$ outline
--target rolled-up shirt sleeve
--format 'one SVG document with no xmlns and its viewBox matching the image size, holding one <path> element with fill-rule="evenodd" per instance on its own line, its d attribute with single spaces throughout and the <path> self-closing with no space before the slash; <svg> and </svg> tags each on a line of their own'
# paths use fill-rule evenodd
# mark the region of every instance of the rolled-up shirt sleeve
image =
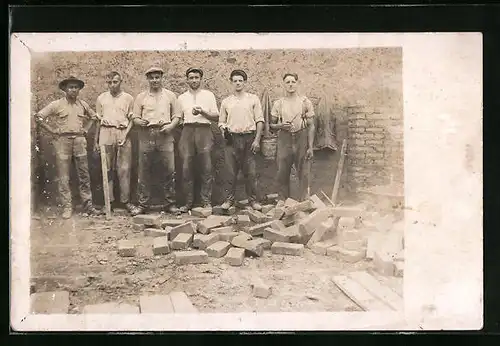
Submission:
<svg viewBox="0 0 500 346">
<path fill-rule="evenodd" d="M 171 101 L 171 118 L 172 120 L 176 118 L 182 119 L 182 112 L 179 100 L 174 94 Z"/>
<path fill-rule="evenodd" d="M 135 118 L 142 118 L 143 95 L 141 94 L 140 94 L 136 97 L 133 108 L 133 112 L 132 119 Z"/>
<path fill-rule="evenodd" d="M 227 125 L 227 117 L 228 117 L 226 105 L 226 100 L 221 101 L 221 105 L 219 115 L 219 125 Z"/>
<path fill-rule="evenodd" d="M 254 119 L 255 123 L 261 122 L 265 122 L 262 110 L 262 108 L 260 100 L 256 95 L 254 98 L 255 102 L 254 100 Z"/>
<path fill-rule="evenodd" d="M 214 94 L 212 93 L 211 92 L 210 99 L 210 107 L 209 112 L 212 113 L 217 113 L 218 115 L 219 111 L 217 105 L 216 99 Z"/>
<path fill-rule="evenodd" d="M 54 101 L 50 103 L 38 112 L 35 117 L 36 117 L 36 121 L 40 122 L 46 120 L 47 118 L 55 113 L 55 102 L 57 101 Z"/>
<path fill-rule="evenodd" d="M 103 111 L 102 100 L 101 102 L 102 97 L 100 96 L 99 96 L 96 101 L 96 113 L 98 118 L 101 119 L 102 119 L 103 115 Z"/>
<path fill-rule="evenodd" d="M 280 118 L 280 108 L 281 102 L 280 100 L 276 100 L 273 104 L 271 111 L 271 117 L 274 118 Z"/>
<path fill-rule="evenodd" d="M 134 109 L 134 98 L 131 96 L 130 96 L 128 101 L 127 108 L 127 113 L 126 115 L 129 120 L 132 119 L 133 119 Z"/>
<path fill-rule="evenodd" d="M 306 112 L 305 117 L 308 118 L 313 118 L 315 115 L 314 107 L 312 103 L 309 98 L 306 98 L 305 100 Z"/>
<path fill-rule="evenodd" d="M 89 120 L 94 120 L 98 119 L 98 118 L 95 111 L 92 109 L 86 101 L 81 100 L 81 103 L 84 109 L 85 113 L 85 114 Z"/>
</svg>

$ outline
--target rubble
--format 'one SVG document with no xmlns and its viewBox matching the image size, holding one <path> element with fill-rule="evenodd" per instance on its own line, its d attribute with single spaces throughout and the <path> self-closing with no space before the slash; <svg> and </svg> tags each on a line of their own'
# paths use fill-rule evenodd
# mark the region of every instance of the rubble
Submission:
<svg viewBox="0 0 500 346">
<path fill-rule="evenodd" d="M 135 245 L 132 241 L 128 240 L 120 240 L 118 243 L 118 255 L 122 257 L 134 257 L 136 253 L 136 249 Z"/>
<path fill-rule="evenodd" d="M 161 255 L 170 253 L 170 248 L 168 240 L 166 237 L 158 237 L 153 240 L 153 254 L 156 255 Z"/>
<path fill-rule="evenodd" d="M 176 265 L 193 264 L 201 264 L 208 263 L 208 255 L 205 251 L 199 250 L 195 250 L 193 251 L 179 251 L 174 253 L 174 257 Z"/>
<path fill-rule="evenodd" d="M 323 241 L 317 242 L 313 244 L 309 247 L 313 253 L 321 255 L 326 255 L 327 253 L 327 249 L 337 244 L 336 241 L 330 240 L 328 241 Z"/>
<path fill-rule="evenodd" d="M 197 227 L 196 223 L 192 222 L 193 221 L 189 221 L 172 228 L 170 232 L 170 239 L 174 239 L 181 233 L 185 233 L 193 235 L 196 233 Z"/>
<path fill-rule="evenodd" d="M 191 245 L 193 237 L 193 234 L 183 233 L 179 233 L 172 241 L 172 242 L 171 246 L 173 250 L 186 250 Z"/>
<path fill-rule="evenodd" d="M 271 294 L 271 287 L 261 282 L 257 282 L 252 284 L 252 289 L 253 295 L 254 297 L 263 298 L 268 298 Z"/>
<path fill-rule="evenodd" d="M 325 208 L 327 207 L 325 203 L 316 195 L 311 195 L 309 199 L 312 203 L 312 209 L 316 210 L 317 209 Z"/>
<path fill-rule="evenodd" d="M 231 247 L 230 243 L 226 241 L 218 241 L 213 244 L 208 247 L 207 247 L 206 251 L 209 257 L 214 257 L 219 258 L 225 256 L 228 251 Z"/>
<path fill-rule="evenodd" d="M 196 217 L 201 217 L 205 218 L 211 215 L 212 215 L 212 210 L 213 209 L 209 208 L 196 207 L 191 210 L 192 215 Z"/>
<path fill-rule="evenodd" d="M 311 248 L 312 245 L 320 241 L 325 239 L 327 233 L 332 233 L 333 236 L 335 229 L 335 223 L 333 218 L 328 218 L 327 220 L 321 223 L 317 229 L 316 229 L 306 245 L 306 247 Z"/>
<path fill-rule="evenodd" d="M 354 263 L 358 262 L 364 258 L 365 256 L 365 252 L 364 250 L 356 251 L 352 250 L 348 250 L 336 245 L 333 246 L 327 249 L 327 256 L 332 256 L 340 260 L 350 263 Z"/>
<path fill-rule="evenodd" d="M 219 241 L 220 234 L 217 233 L 205 235 L 200 239 L 200 243 L 199 248 L 203 250 L 210 246 L 216 242 Z"/>
<path fill-rule="evenodd" d="M 230 248 L 227 253 L 225 257 L 225 262 L 232 266 L 241 266 L 243 263 L 245 255 L 245 250 L 242 248 Z"/>
<path fill-rule="evenodd" d="M 136 224 L 142 224 L 146 226 L 160 226 L 161 224 L 161 217 L 160 215 L 150 214 L 145 214 L 141 215 L 137 215 L 132 218 L 132 222 Z"/>
<path fill-rule="evenodd" d="M 198 232 L 204 234 L 208 234 L 214 228 L 231 225 L 233 223 L 233 219 L 229 216 L 213 215 L 209 215 L 205 220 L 201 221 L 198 225 Z"/>
<path fill-rule="evenodd" d="M 144 236 L 149 237 L 167 237 L 169 232 L 166 230 L 159 228 L 145 228 L 144 231 Z"/>
<path fill-rule="evenodd" d="M 304 250 L 304 245 L 302 244 L 290 243 L 278 242 L 274 242 L 271 247 L 271 253 L 276 254 L 298 256 L 302 255 Z"/>
<path fill-rule="evenodd" d="M 263 238 L 268 240 L 272 242 L 277 242 L 275 241 L 282 242 L 290 242 L 291 240 L 291 235 L 287 234 L 284 230 L 277 230 L 269 227 L 265 229 L 264 228 L 263 237 Z"/>
</svg>

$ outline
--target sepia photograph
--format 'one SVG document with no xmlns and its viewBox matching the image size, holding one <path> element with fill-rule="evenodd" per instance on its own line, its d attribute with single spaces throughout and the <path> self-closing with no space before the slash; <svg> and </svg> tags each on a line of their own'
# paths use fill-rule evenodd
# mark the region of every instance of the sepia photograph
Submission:
<svg viewBox="0 0 500 346">
<path fill-rule="evenodd" d="M 25 160 L 25 209 L 24 252 L 28 272 L 18 273 L 29 286 L 29 296 L 23 298 L 30 315 L 82 317 L 81 328 L 88 328 L 92 316 L 135 315 L 161 320 L 178 316 L 194 321 L 212 314 L 280 316 L 287 313 L 328 314 L 348 313 L 355 329 L 386 324 L 409 330 L 407 301 L 419 297 L 411 293 L 425 283 L 425 274 L 414 272 L 434 266 L 423 248 L 433 248 L 428 239 L 443 240 L 446 232 L 430 235 L 417 227 L 449 228 L 446 204 L 437 197 L 461 199 L 452 212 L 465 212 L 462 222 L 453 215 L 452 221 L 479 227 L 456 241 L 470 245 L 468 261 L 476 273 L 466 293 L 482 295 L 481 251 L 481 170 L 480 103 L 471 103 L 477 114 L 464 119 L 442 110 L 430 120 L 417 116 L 407 98 L 409 77 L 404 39 L 396 34 L 356 35 L 321 36 L 301 45 L 300 34 L 244 34 L 186 34 L 182 37 L 159 33 L 167 47 L 154 49 L 154 38 L 142 33 L 127 40 L 124 33 L 98 38 L 89 34 L 45 34 L 49 39 L 34 34 L 23 41 L 35 43 L 24 66 L 29 66 L 23 97 L 23 123 L 32 129 L 24 135 L 30 151 L 12 159 Z M 464 154 L 453 142 L 465 144 L 467 177 L 459 178 L 464 194 L 480 194 L 475 203 L 455 195 L 437 179 L 443 171 L 434 166 L 434 179 L 428 173 L 435 161 L 448 168 Z M 77 48 L 65 49 L 50 46 L 50 35 L 75 42 Z M 421 313 L 435 318 L 440 303 L 418 304 Z M 477 61 L 477 51 L 455 66 L 457 72 Z M 482 314 L 482 299 L 475 295 L 474 314 Z M 466 48 L 476 42 L 471 38 L 463 44 L 451 42 L 452 47 Z M 122 42 L 103 50 L 105 40 Z M 49 42 L 48 49 L 37 49 L 36 42 Z M 134 46 L 142 34 L 149 44 Z M 426 138 L 409 130 L 427 130 Z M 22 237 L 14 229 L 10 238 Z M 369 322 L 355 316 L 372 316 Z M 418 265 L 420 256 L 428 258 Z"/>
</svg>

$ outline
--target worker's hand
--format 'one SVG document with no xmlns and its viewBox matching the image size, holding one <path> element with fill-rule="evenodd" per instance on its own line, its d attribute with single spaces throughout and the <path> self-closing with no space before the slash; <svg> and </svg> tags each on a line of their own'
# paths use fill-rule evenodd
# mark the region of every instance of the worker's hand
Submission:
<svg viewBox="0 0 500 346">
<path fill-rule="evenodd" d="M 312 159 L 314 155 L 313 150 L 312 148 L 308 148 L 305 155 L 305 159 L 308 160 Z"/>
<path fill-rule="evenodd" d="M 251 149 L 253 154 L 257 154 L 258 153 L 260 149 L 260 145 L 259 141 L 255 140 L 254 140 L 251 146 Z"/>
<path fill-rule="evenodd" d="M 171 123 L 166 123 L 168 124 L 164 124 L 160 129 L 160 132 L 164 133 L 168 133 L 172 131 L 173 129 L 173 127 Z"/>
<path fill-rule="evenodd" d="M 149 123 L 149 121 L 142 118 L 134 118 L 133 123 L 134 121 L 134 125 L 141 126 L 147 126 Z"/>
<path fill-rule="evenodd" d="M 103 118 L 102 120 L 101 118 L 101 125 L 108 126 L 110 126 L 111 125 L 108 120 Z"/>
<path fill-rule="evenodd" d="M 227 127 L 227 125 L 225 124 L 219 124 L 219 126 L 218 126 L 222 134 L 223 133 L 224 135 L 224 131 Z"/>
<path fill-rule="evenodd" d="M 119 145 L 117 146 L 122 146 L 124 145 L 126 141 L 126 137 L 119 139 L 117 143 Z"/>
<path fill-rule="evenodd" d="M 281 129 L 287 131 L 291 131 L 291 130 L 293 126 L 291 122 L 284 122 L 286 123 L 282 123 L 282 125 Z"/>
<path fill-rule="evenodd" d="M 56 135 L 60 135 L 61 133 L 60 129 L 58 128 L 53 128 L 50 130 L 48 130 L 52 133 L 50 134 Z"/>
<path fill-rule="evenodd" d="M 95 153 L 99 153 L 100 152 L 100 148 L 98 143 L 97 140 L 94 144 L 93 150 Z"/>
</svg>

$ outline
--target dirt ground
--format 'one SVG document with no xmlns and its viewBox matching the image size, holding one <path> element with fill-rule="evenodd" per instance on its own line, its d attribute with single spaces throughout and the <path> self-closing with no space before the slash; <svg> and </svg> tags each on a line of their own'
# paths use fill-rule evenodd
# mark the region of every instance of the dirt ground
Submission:
<svg viewBox="0 0 500 346">
<path fill-rule="evenodd" d="M 224 263 L 223 259 L 209 258 L 209 264 L 176 266 L 173 262 L 173 254 L 153 256 L 152 249 L 153 238 L 144 236 L 142 232 L 133 230 L 131 216 L 115 216 L 110 220 L 100 217 L 89 218 L 81 214 L 75 214 L 72 219 L 65 220 L 43 213 L 32 220 L 31 235 L 31 293 L 66 289 L 70 294 L 70 314 L 81 313 L 85 305 L 109 302 L 125 302 L 138 305 L 140 295 L 167 294 L 174 290 L 185 291 L 200 312 L 304 312 L 327 311 L 362 311 L 359 307 L 348 298 L 332 283 L 331 278 L 340 273 L 371 268 L 372 264 L 366 260 L 353 264 L 341 262 L 332 257 L 317 255 L 306 248 L 303 257 L 274 255 L 267 249 L 261 258 L 246 258 L 242 267 L 232 267 Z M 117 242 L 122 239 L 135 239 L 139 245 L 138 256 L 131 258 L 118 257 L 117 252 Z M 272 295 L 266 299 L 254 298 L 251 293 L 251 284 L 258 278 L 272 286 Z M 377 277 L 384 283 L 389 285 L 402 296 L 402 278 Z"/>
</svg>

